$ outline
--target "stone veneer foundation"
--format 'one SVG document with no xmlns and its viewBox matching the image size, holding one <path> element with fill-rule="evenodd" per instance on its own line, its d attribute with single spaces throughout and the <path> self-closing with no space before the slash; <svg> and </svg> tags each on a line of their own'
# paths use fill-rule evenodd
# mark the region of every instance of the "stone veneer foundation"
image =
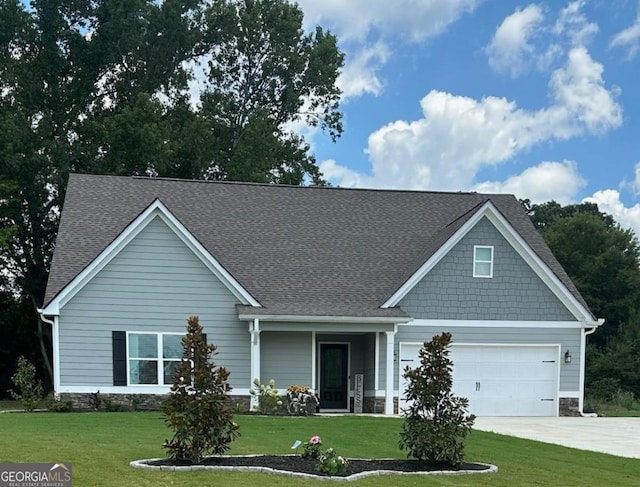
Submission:
<svg viewBox="0 0 640 487">
<path fill-rule="evenodd" d="M 580 416 L 579 409 L 579 398 L 559 398 L 559 416 Z"/>
<path fill-rule="evenodd" d="M 150 411 L 159 410 L 163 399 L 166 395 L 150 394 L 107 394 L 100 393 L 101 405 L 99 409 L 105 409 L 107 402 L 120 405 L 125 409 L 146 410 Z M 60 401 L 72 401 L 74 410 L 89 411 L 96 410 L 94 397 L 96 393 L 60 393 Z M 559 398 L 559 416 L 579 416 L 579 398 Z M 384 414 L 385 397 L 374 397 L 368 396 L 363 399 L 363 413 Z M 250 410 L 250 396 L 231 396 L 228 403 L 237 408 L 238 412 L 246 412 Z M 394 397 L 394 413 L 398 415 L 398 400 Z"/>
<path fill-rule="evenodd" d="M 151 411 L 160 410 L 162 401 L 166 395 L 156 394 L 118 394 L 102 393 L 98 392 L 100 399 L 100 406 L 97 410 L 102 410 L 106 409 L 107 403 L 118 404 L 125 409 L 133 409 L 141 411 Z M 91 411 L 96 410 L 95 399 L 95 393 L 61 393 L 59 397 L 61 401 L 72 401 L 74 410 L 85 411 Z M 228 404 L 236 408 L 241 412 L 249 411 L 250 407 L 250 396 L 230 396 Z"/>
</svg>

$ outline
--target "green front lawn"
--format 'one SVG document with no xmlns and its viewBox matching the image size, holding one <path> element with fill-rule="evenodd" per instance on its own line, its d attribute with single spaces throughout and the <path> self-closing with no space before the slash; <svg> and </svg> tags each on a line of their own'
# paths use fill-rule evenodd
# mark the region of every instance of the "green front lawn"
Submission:
<svg viewBox="0 0 640 487">
<path fill-rule="evenodd" d="M 219 472 L 162 472 L 138 470 L 128 466 L 129 460 L 163 456 L 161 444 L 168 435 L 160 413 L 48 413 L 14 414 L 0 414 L 0 462 L 69 462 L 73 464 L 74 486 L 189 486 L 212 485 L 236 486 L 257 485 L 261 487 L 299 485 L 327 486 L 326 481 L 306 481 L 278 475 Z M 469 437 L 466 460 L 492 463 L 498 465 L 500 473 L 468 476 L 408 477 L 372 477 L 359 481 L 354 485 L 381 486 L 447 485 L 464 486 L 469 485 L 514 486 L 527 485 L 636 486 L 640 477 L 640 461 L 581 451 L 488 433 L 475 431 Z M 396 418 L 342 417 L 268 417 L 240 416 L 236 418 L 241 427 L 242 436 L 233 446 L 231 453 L 291 453 L 290 446 L 296 439 L 305 440 L 316 434 L 321 436 L 326 447 L 334 447 L 340 454 L 353 457 L 404 457 L 396 446 L 401 420 Z"/>
</svg>

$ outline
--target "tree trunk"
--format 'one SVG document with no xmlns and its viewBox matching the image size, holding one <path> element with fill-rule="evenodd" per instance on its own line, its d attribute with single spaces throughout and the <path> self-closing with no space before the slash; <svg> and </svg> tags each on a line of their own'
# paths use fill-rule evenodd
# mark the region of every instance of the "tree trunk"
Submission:
<svg viewBox="0 0 640 487">
<path fill-rule="evenodd" d="M 53 369 L 51 360 L 47 346 L 50 342 L 52 338 L 52 334 L 50 335 L 43 329 L 43 322 L 38 311 L 38 306 L 35 298 L 32 294 L 30 297 L 34 309 L 36 313 L 37 325 L 37 333 L 45 371 L 46 372 L 45 379 L 45 385 L 53 385 Z"/>
</svg>

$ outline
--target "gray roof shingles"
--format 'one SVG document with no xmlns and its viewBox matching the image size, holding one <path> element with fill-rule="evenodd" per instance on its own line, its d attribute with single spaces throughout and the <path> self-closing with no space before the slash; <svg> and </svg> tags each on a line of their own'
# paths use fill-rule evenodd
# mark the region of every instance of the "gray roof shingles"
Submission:
<svg viewBox="0 0 640 487">
<path fill-rule="evenodd" d="M 381 305 L 486 201 L 490 200 L 578 300 L 588 307 L 513 195 L 324 188 L 87 175 L 72 174 L 70 178 L 45 298 L 47 304 L 141 213 L 158 197 L 174 215 L 264 308 L 263 313 L 324 316 L 406 316 L 399 308 L 381 309 Z"/>
</svg>

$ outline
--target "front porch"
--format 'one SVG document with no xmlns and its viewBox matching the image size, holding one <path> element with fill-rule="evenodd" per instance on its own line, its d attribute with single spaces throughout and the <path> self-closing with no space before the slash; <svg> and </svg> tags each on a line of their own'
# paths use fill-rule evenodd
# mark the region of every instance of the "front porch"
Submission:
<svg viewBox="0 0 640 487">
<path fill-rule="evenodd" d="M 356 412 L 361 407 L 363 413 L 382 413 L 390 415 L 397 412 L 397 396 L 394 392 L 394 355 L 396 323 L 297 323 L 254 320 L 249 323 L 251 350 L 251 378 L 259 378 L 263 384 L 273 379 L 278 390 L 283 394 L 290 385 L 302 385 L 310 387 L 319 397 L 321 412 Z"/>
</svg>

